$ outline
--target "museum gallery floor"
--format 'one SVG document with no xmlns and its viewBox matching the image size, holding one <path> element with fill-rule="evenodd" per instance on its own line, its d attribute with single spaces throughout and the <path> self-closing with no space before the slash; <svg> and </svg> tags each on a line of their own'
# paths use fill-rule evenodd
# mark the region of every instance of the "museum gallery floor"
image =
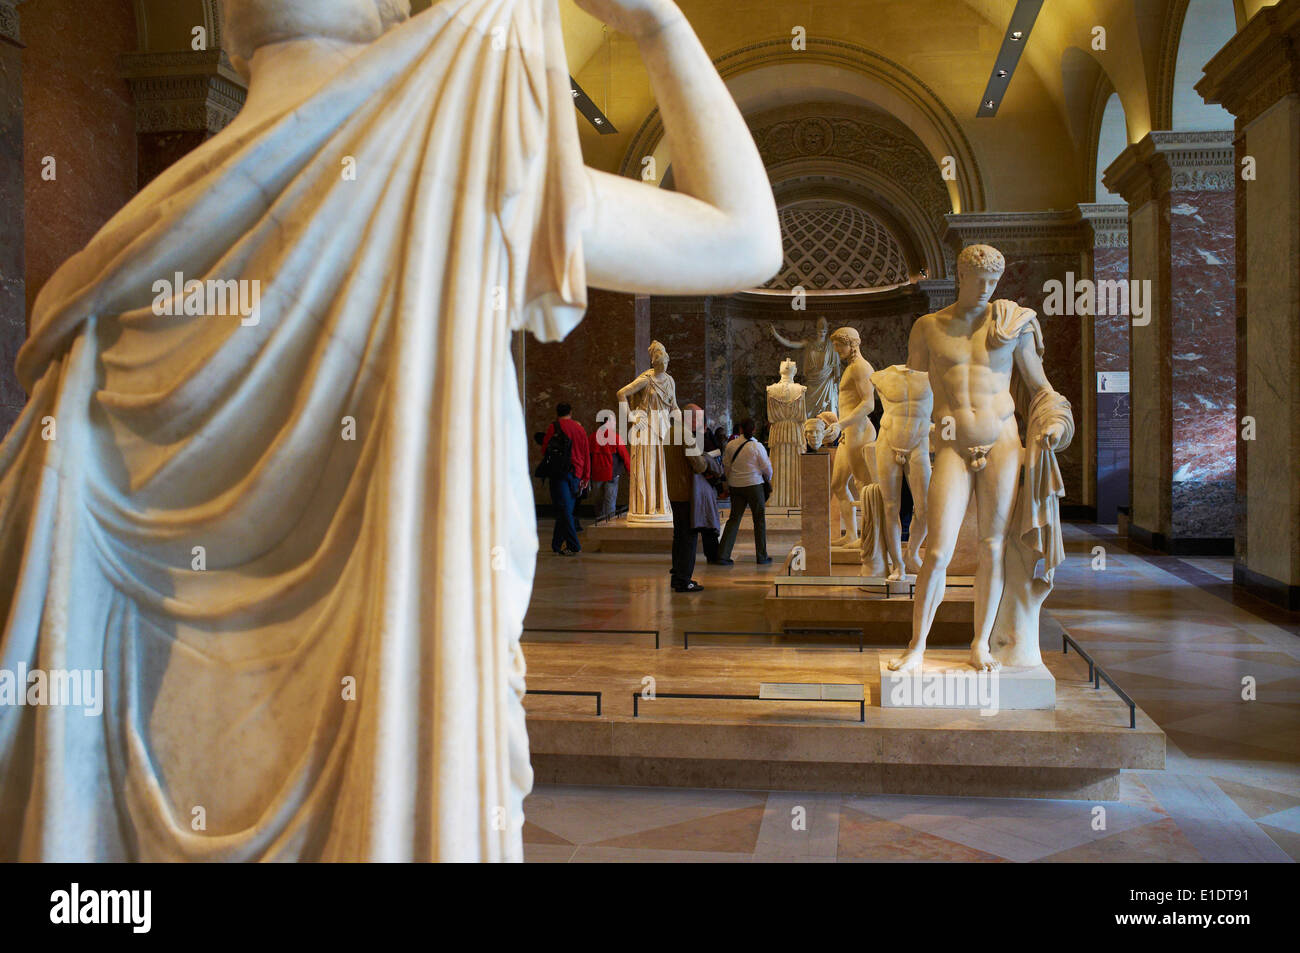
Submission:
<svg viewBox="0 0 1300 953">
<path fill-rule="evenodd" d="M 755 567 L 742 535 L 734 568 L 700 566 L 696 574 L 707 590 L 687 597 L 670 592 L 665 553 L 591 553 L 573 561 L 542 556 L 525 635 L 530 691 L 601 692 L 599 718 L 593 696 L 531 695 L 526 699 L 538 783 L 526 802 L 525 851 L 528 861 L 960 860 L 969 861 L 1284 861 L 1300 857 L 1300 661 L 1293 623 L 1252 599 L 1231 603 L 1228 559 L 1145 556 L 1104 526 L 1066 525 L 1067 562 L 1059 569 L 1042 631 L 1043 656 L 1057 680 L 1057 710 L 998 713 L 1004 737 L 982 730 L 978 712 L 910 712 L 909 744 L 925 746 L 924 727 L 942 750 L 904 752 L 896 761 L 957 763 L 892 776 L 883 756 L 864 755 L 852 777 L 821 777 L 825 790 L 808 790 L 815 766 L 779 761 L 782 742 L 811 739 L 827 762 L 887 734 L 879 701 L 878 653 L 852 636 L 693 637 L 689 651 L 682 648 L 683 630 L 766 631 L 771 627 L 764 607 L 789 545 L 775 544 L 773 566 Z M 988 784 L 1029 784 L 1035 773 L 992 775 L 976 765 L 1030 763 L 1043 737 L 1072 726 L 1094 728 L 1074 753 L 1099 764 L 1128 757 L 1135 766 L 1118 771 L 1113 789 L 1062 797 L 968 796 L 992 792 Z M 760 681 L 862 682 L 866 689 L 866 724 L 859 722 L 859 705 L 657 698 L 631 706 L 647 675 L 662 694 L 756 694 Z M 1094 690 L 1084 660 L 1060 653 L 1061 626 L 1136 700 L 1138 728 L 1130 730 L 1128 709 L 1105 684 Z M 756 768 L 727 764 L 727 746 L 765 745 L 772 763 Z M 594 755 L 614 748 L 637 753 L 612 770 L 597 757 L 558 758 L 547 752 L 572 751 Z M 1252 675 L 1268 699 L 1242 703 L 1239 688 L 1243 675 Z M 1107 547 L 1106 570 L 1094 572 L 1092 549 Z M 547 628 L 605 629 L 607 636 L 556 632 Z M 654 650 L 654 634 L 614 633 L 619 629 L 658 630 L 662 648 Z M 806 815 L 805 830 L 790 822 L 800 808 Z M 1105 829 L 1096 829 L 1097 806 L 1105 809 Z"/>
</svg>

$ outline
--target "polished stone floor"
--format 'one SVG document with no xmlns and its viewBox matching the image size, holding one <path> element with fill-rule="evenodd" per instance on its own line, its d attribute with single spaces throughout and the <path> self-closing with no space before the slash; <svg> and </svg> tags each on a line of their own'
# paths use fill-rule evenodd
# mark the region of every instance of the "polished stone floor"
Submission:
<svg viewBox="0 0 1300 953">
<path fill-rule="evenodd" d="M 1049 861 L 1151 862 L 1286 861 L 1300 858 L 1300 616 L 1287 615 L 1231 590 L 1231 560 L 1148 555 L 1104 526 L 1068 525 L 1066 562 L 1047 608 L 1168 734 L 1165 771 L 1125 771 L 1118 802 L 938 797 L 856 796 L 787 792 L 538 786 L 526 802 L 525 850 L 528 861 Z M 528 626 L 658 629 L 766 629 L 762 600 L 785 553 L 773 549 L 774 564 L 759 568 L 742 543 L 733 568 L 710 567 L 701 560 L 695 578 L 707 588 L 699 594 L 674 594 L 669 587 L 666 555 L 585 554 L 575 558 L 541 556 Z M 746 648 L 709 648 L 721 660 Z M 610 637 L 621 645 L 636 636 Z"/>
</svg>

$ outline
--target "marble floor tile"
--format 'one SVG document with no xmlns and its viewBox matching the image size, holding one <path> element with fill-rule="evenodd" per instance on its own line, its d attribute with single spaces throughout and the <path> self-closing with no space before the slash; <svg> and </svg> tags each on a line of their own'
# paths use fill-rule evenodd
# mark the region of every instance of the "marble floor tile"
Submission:
<svg viewBox="0 0 1300 953">
<path fill-rule="evenodd" d="M 1167 772 L 1142 772 L 1142 779 L 1203 858 L 1210 862 L 1275 862 L 1288 860 L 1287 855 L 1210 778 L 1173 774 Z"/>
</svg>

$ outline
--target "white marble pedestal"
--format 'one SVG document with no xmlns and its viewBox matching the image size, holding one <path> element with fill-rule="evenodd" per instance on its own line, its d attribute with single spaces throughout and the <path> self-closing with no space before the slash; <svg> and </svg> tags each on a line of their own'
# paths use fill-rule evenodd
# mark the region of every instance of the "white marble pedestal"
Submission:
<svg viewBox="0 0 1300 953">
<path fill-rule="evenodd" d="M 1002 668 L 993 672 L 977 672 L 969 665 L 969 651 L 943 651 L 929 650 L 920 670 L 903 673 L 888 670 L 888 662 L 903 653 L 899 652 L 882 652 L 879 662 L 881 684 L 880 699 L 882 708 L 968 709 L 990 715 L 1009 710 L 1054 710 L 1056 706 L 1056 686 L 1054 677 L 1044 665 L 1027 668 Z"/>
</svg>

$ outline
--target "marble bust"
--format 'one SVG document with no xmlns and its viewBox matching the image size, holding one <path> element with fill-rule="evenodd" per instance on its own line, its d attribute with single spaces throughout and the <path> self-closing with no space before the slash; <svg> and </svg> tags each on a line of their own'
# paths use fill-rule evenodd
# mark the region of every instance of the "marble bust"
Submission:
<svg viewBox="0 0 1300 953">
<path fill-rule="evenodd" d="M 907 368 L 927 374 L 933 394 L 935 458 L 927 501 L 928 543 L 916 587 L 912 640 L 906 653 L 888 664 L 893 671 L 910 671 L 921 666 L 929 630 L 945 592 L 946 573 L 971 495 L 976 496 L 979 521 L 974 630 L 969 664 L 978 671 L 992 671 L 1004 663 L 1019 666 L 1039 664 L 1038 609 L 1051 587 L 1053 570 L 1064 560 L 1059 521 L 1059 496 L 1065 494 L 1055 456 L 1072 439 L 1074 426 L 1069 402 L 1052 390 L 1042 367 L 1043 340 L 1035 313 L 1009 300 L 992 300 L 1006 263 L 1001 253 L 988 245 L 971 245 L 958 256 L 959 284 L 957 301 L 940 311 L 920 318 L 911 330 Z M 1015 415 L 1018 403 L 1026 421 L 1027 447 L 1022 446 Z"/>
<path fill-rule="evenodd" d="M 522 802 L 531 785 L 520 640 L 538 549 L 524 418 L 509 342 L 518 330 L 558 342 L 583 319 L 587 286 L 644 294 L 728 294 L 766 282 L 782 265 L 781 236 L 768 175 L 734 99 L 672 0 L 576 0 L 638 48 L 658 97 L 679 174 L 676 194 L 583 166 L 557 0 L 444 0 L 411 17 L 403 0 L 225 0 L 225 42 L 250 83 L 246 105 L 228 127 L 154 179 L 43 286 L 16 369 L 30 400 L 0 448 L 0 646 L 5 665 L 105 672 L 101 718 L 71 707 L 0 706 L 0 861 L 521 861 Z M 257 283 L 261 305 L 257 323 L 231 312 L 158 317 L 153 282 L 180 273 L 190 282 Z M 463 440 L 467 407 L 493 427 L 491 440 Z M 57 415 L 57 439 L 42 438 L 42 419 Z M 194 806 L 204 806 L 206 827 L 191 827 Z"/>
<path fill-rule="evenodd" d="M 832 412 L 827 411 L 805 421 L 804 426 L 804 436 L 808 450 L 812 452 L 826 452 L 823 448 L 825 444 L 833 444 L 840 439 L 840 430 L 836 415 Z"/>
</svg>

